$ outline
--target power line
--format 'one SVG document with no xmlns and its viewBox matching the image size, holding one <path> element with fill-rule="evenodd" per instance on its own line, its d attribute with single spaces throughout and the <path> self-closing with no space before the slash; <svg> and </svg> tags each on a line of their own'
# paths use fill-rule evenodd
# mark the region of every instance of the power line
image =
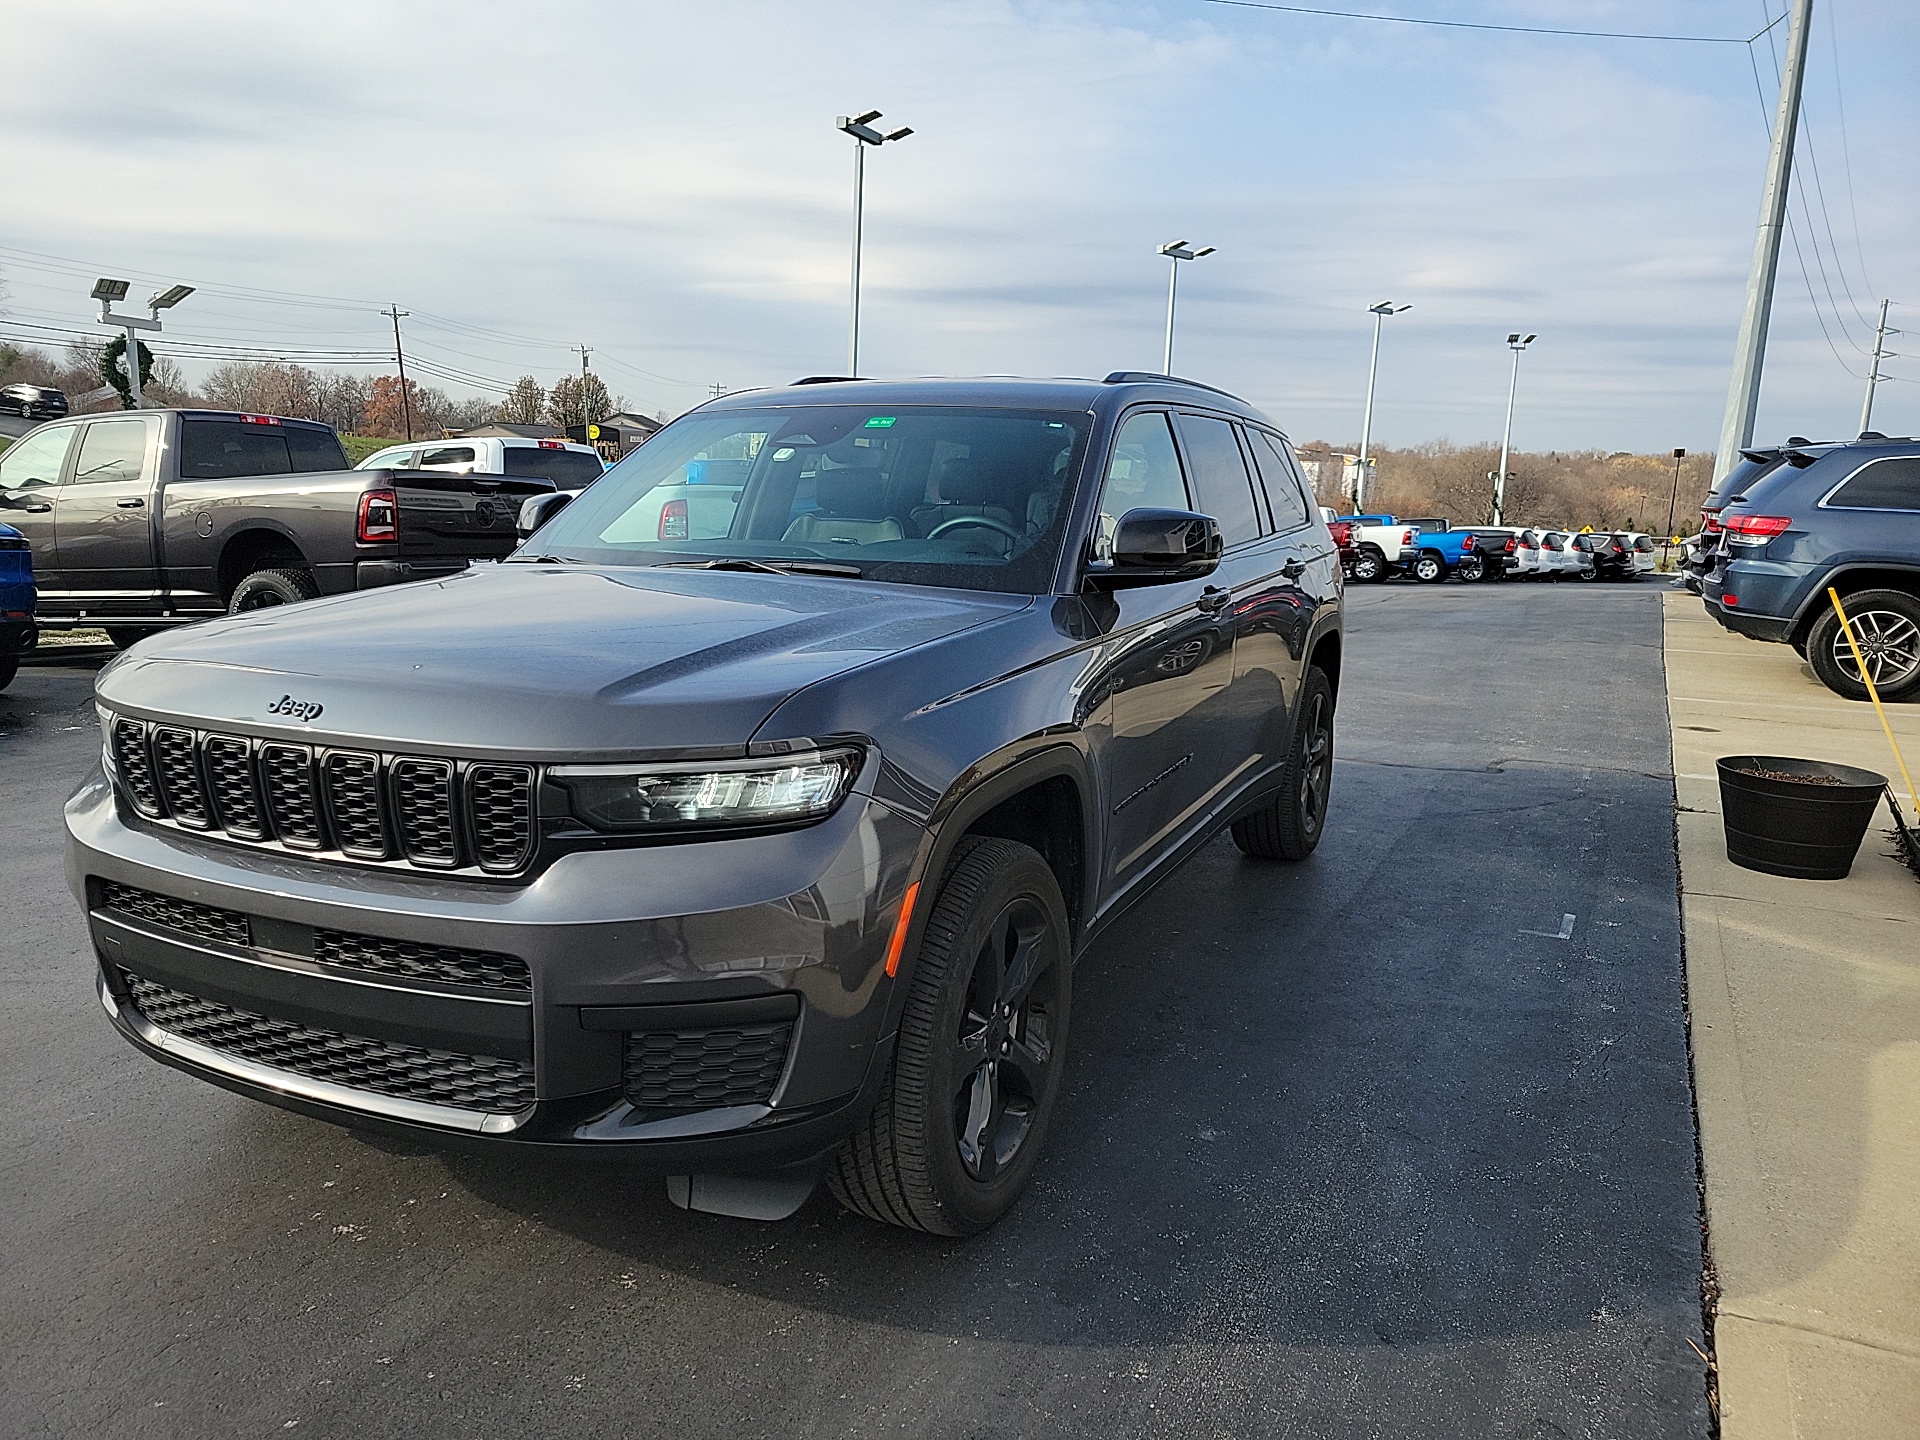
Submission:
<svg viewBox="0 0 1920 1440">
<path fill-rule="evenodd" d="M 1560 36 L 1683 43 L 1749 44 L 1779 23 L 1777 19 L 1752 37 L 1684 35 L 1602 31 L 1445 20 L 1272 3 L 1262 0 L 1202 0 L 1202 2 L 1233 7 L 1333 18 L 1341 18 L 1442 28 Z"/>
</svg>

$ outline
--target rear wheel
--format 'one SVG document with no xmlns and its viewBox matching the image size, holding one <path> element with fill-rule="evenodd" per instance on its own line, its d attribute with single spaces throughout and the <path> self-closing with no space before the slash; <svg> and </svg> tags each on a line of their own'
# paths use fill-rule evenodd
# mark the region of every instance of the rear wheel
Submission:
<svg viewBox="0 0 1920 1440">
<path fill-rule="evenodd" d="M 1323 670 L 1310 666 L 1302 685 L 1292 746 L 1279 792 L 1266 806 L 1233 822 L 1231 832 L 1235 844 L 1243 853 L 1257 858 L 1296 861 L 1305 860 L 1318 844 L 1323 830 L 1330 794 L 1333 748 L 1333 693 Z"/>
<path fill-rule="evenodd" d="M 1486 575 L 1485 561 L 1477 554 L 1466 554 L 1455 568 L 1455 573 L 1462 582 L 1472 583 L 1482 580 Z"/>
<path fill-rule="evenodd" d="M 1360 549 L 1352 567 L 1352 579 L 1359 583 L 1380 583 L 1386 579 L 1387 568 L 1383 554 L 1376 549 L 1368 547 Z"/>
<path fill-rule="evenodd" d="M 1920 689 L 1920 598 L 1898 590 L 1869 590 L 1842 598 L 1869 675 L 1882 698 L 1899 698 Z M 1852 651 L 1830 604 L 1808 631 L 1805 653 L 1816 674 L 1829 689 L 1849 699 L 1864 700 L 1869 696 Z"/>
<path fill-rule="evenodd" d="M 273 606 L 297 603 L 314 598 L 319 592 L 311 574 L 302 569 L 262 569 L 249 575 L 236 587 L 229 605 L 229 613 L 241 613 Z"/>
<path fill-rule="evenodd" d="M 966 1235 L 985 1229 L 1011 1209 L 1037 1163 L 1056 1101 L 1067 1039 L 1070 993 L 1068 920 L 1059 887 L 1044 859 L 1030 847 L 996 837 L 964 839 L 943 879 L 924 929 L 889 1078 L 865 1126 L 836 1152 L 827 1175 L 830 1190 L 845 1207 L 874 1220 L 943 1235 Z"/>
<path fill-rule="evenodd" d="M 1429 552 L 1423 552 L 1415 560 L 1411 568 L 1414 578 L 1422 583 L 1439 583 L 1445 580 L 1447 573 L 1447 567 L 1439 555 Z"/>
</svg>

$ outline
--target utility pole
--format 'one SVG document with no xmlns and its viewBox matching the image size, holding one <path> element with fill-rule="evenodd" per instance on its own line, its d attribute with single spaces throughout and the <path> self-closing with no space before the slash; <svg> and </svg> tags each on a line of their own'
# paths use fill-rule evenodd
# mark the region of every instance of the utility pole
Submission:
<svg viewBox="0 0 1920 1440">
<path fill-rule="evenodd" d="M 847 374 L 849 378 L 858 376 L 861 265 L 863 222 L 864 153 L 867 147 L 903 139 L 915 132 L 909 127 L 900 127 L 886 134 L 874 129 L 871 122 L 881 117 L 882 112 L 871 110 L 855 117 L 836 116 L 836 127 L 854 139 L 854 220 L 851 262 L 851 310 Z"/>
<path fill-rule="evenodd" d="M 1512 374 L 1498 470 L 1494 478 L 1495 482 L 1492 524 L 1497 527 L 1504 524 L 1504 501 L 1517 382 L 1518 367 L 1521 354 L 1538 336 L 1530 333 L 1523 336 L 1518 332 L 1512 332 L 1507 338 L 1508 347 L 1513 351 Z"/>
<path fill-rule="evenodd" d="M 1357 513 L 1363 508 L 1364 494 L 1370 471 L 1370 436 L 1383 318 L 1412 308 L 1410 304 L 1395 306 L 1391 301 L 1383 301 L 1368 308 L 1376 320 L 1370 363 L 1368 384 L 1359 457 L 1359 472 L 1355 487 L 1354 504 Z"/>
<path fill-rule="evenodd" d="M 570 348 L 581 354 L 581 369 L 580 400 L 582 415 L 581 425 L 585 426 L 593 423 L 588 410 L 588 398 L 587 381 L 589 373 L 589 359 L 591 347 L 581 345 Z"/>
<path fill-rule="evenodd" d="M 397 363 L 405 424 L 406 440 L 412 441 L 412 420 L 399 321 L 411 313 L 400 309 L 395 302 L 389 309 L 378 312 L 392 319 L 393 323 Z"/>
<path fill-rule="evenodd" d="M 1786 52 L 1754 252 L 1714 472 L 1715 483 L 1727 476 L 1739 459 L 1739 452 L 1752 444 L 1782 234 L 1785 227 L 1793 150 L 1798 122 L 1813 0 L 1793 0 Z"/>
<path fill-rule="evenodd" d="M 1890 330 L 1887 323 L 1890 301 L 1883 299 L 1876 336 L 1876 342 L 1869 373 L 1859 430 L 1864 433 L 1871 427 L 1871 416 L 1877 385 L 1883 377 L 1880 373 L 1880 361 L 1888 355 L 1884 348 L 1887 335 L 1902 333 L 1896 330 Z"/>
</svg>

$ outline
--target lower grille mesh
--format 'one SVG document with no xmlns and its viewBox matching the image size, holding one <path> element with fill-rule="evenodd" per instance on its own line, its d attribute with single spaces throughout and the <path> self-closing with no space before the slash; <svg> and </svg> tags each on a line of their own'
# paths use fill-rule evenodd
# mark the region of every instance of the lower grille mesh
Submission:
<svg viewBox="0 0 1920 1440">
<path fill-rule="evenodd" d="M 625 1060 L 625 1095 L 636 1108 L 688 1110 L 769 1103 L 784 1071 L 793 1022 L 784 1021 L 703 1029 L 633 1032 L 628 1035 Z"/>
<path fill-rule="evenodd" d="M 456 947 L 430 945 L 320 929 L 314 933 L 314 959 L 324 964 L 419 979 L 527 992 L 531 987 L 527 964 L 517 957 Z"/>
<path fill-rule="evenodd" d="M 244 946 L 251 945 L 250 925 L 245 915 L 214 907 L 178 899 L 116 882 L 107 882 L 102 897 L 106 905 L 147 923 L 198 937 Z"/>
<path fill-rule="evenodd" d="M 498 1113 L 526 1108 L 535 1099 L 533 1070 L 523 1062 L 406 1045 L 319 1029 L 232 1008 L 181 992 L 123 971 L 134 1005 L 149 1022 L 169 1033 L 239 1058 L 351 1088 L 465 1110 Z"/>
</svg>

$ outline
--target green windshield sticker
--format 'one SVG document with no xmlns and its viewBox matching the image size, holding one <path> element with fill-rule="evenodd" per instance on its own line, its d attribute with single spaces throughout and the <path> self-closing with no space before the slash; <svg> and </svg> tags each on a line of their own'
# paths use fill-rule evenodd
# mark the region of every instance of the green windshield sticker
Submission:
<svg viewBox="0 0 1920 1440">
<path fill-rule="evenodd" d="M 865 428 L 877 428 L 882 429 L 892 427 L 896 422 L 896 416 L 876 416 L 869 419 L 865 424 Z"/>
</svg>

